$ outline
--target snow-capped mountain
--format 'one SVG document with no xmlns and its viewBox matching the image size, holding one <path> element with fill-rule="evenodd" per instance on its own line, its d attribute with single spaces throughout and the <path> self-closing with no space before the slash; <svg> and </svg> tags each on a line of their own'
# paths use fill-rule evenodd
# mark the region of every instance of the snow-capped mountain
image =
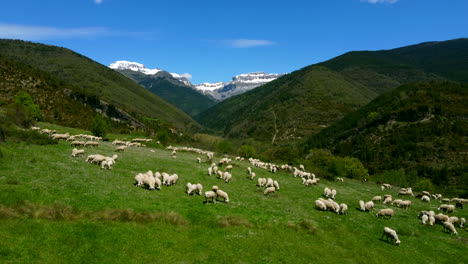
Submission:
<svg viewBox="0 0 468 264">
<path fill-rule="evenodd" d="M 159 73 L 165 72 L 165 71 L 157 68 L 153 69 L 146 68 L 143 64 L 135 62 L 125 61 L 117 61 L 109 65 L 109 68 L 116 70 L 129 70 L 142 73 L 148 75 L 155 75 Z M 178 80 L 186 85 L 191 86 L 193 86 L 187 78 L 192 76 L 191 75 L 186 73 L 181 75 L 176 73 L 169 73 L 173 78 Z"/>
<path fill-rule="evenodd" d="M 195 88 L 201 91 L 206 94 L 211 96 L 217 100 L 224 100 L 232 96 L 240 94 L 272 81 L 284 75 L 285 74 L 270 74 L 262 72 L 255 72 L 251 73 L 241 74 L 232 78 L 231 82 L 225 83 L 221 82 L 213 83 L 203 83 L 195 86 Z"/>
<path fill-rule="evenodd" d="M 209 96 L 218 101 L 224 100 L 232 96 L 240 94 L 272 81 L 284 75 L 285 74 L 270 74 L 262 72 L 255 72 L 237 75 L 229 82 L 203 83 L 195 85 L 190 82 L 191 75 L 186 73 L 184 74 L 170 73 L 160 69 L 151 69 L 147 68 L 142 64 L 136 62 L 124 61 L 117 61 L 109 65 L 110 68 L 119 71 L 123 71 L 128 70 L 142 73 L 146 75 L 153 75 L 156 77 L 166 77 L 169 75 L 175 79 L 174 82 L 178 81 L 186 85 L 199 92 Z"/>
</svg>

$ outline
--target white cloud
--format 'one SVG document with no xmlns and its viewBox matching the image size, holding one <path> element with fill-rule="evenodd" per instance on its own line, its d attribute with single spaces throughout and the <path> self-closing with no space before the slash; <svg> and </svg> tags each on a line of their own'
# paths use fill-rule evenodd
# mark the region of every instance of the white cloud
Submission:
<svg viewBox="0 0 468 264">
<path fill-rule="evenodd" d="M 243 39 L 234 39 L 236 40 L 231 40 L 227 41 L 229 46 L 233 47 L 234 48 L 247 48 L 261 46 L 268 46 L 275 45 L 276 43 L 272 41 L 267 40 L 263 40 Z"/>
<path fill-rule="evenodd" d="M 393 4 L 399 1 L 400 0 L 361 0 L 361 2 L 372 3 L 370 4 L 384 3 Z"/>
<path fill-rule="evenodd" d="M 69 28 L 61 28 L 38 26 L 23 25 L 7 24 L 0 24 L 0 38 L 2 38 L 32 40 L 54 39 L 63 38 L 72 38 L 83 37 L 100 36 L 119 35 L 119 33 L 113 32 L 105 28 L 97 27 Z"/>
<path fill-rule="evenodd" d="M 193 77 L 192 76 L 190 73 L 183 73 L 181 76 L 189 80 Z"/>
<path fill-rule="evenodd" d="M 100 4 L 104 1 L 102 0 L 95 0 L 93 1 L 97 4 Z"/>
</svg>

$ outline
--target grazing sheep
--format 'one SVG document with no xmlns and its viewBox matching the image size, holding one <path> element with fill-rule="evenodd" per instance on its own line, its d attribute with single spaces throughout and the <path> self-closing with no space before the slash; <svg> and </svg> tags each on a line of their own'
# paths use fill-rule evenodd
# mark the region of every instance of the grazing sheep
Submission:
<svg viewBox="0 0 468 264">
<path fill-rule="evenodd" d="M 162 174 L 162 184 L 167 186 L 168 184 L 169 186 L 170 179 L 170 175 L 164 172 Z"/>
<path fill-rule="evenodd" d="M 390 228 L 386 227 L 384 227 L 384 233 L 383 231 L 382 237 L 384 237 L 385 235 L 387 242 L 389 237 L 392 240 L 394 240 L 396 245 L 399 245 L 401 241 L 400 241 L 396 232 L 396 231 Z"/>
<path fill-rule="evenodd" d="M 326 211 L 327 209 L 327 207 L 324 202 L 320 200 L 316 200 L 315 202 L 315 206 L 320 210 Z"/>
<path fill-rule="evenodd" d="M 176 184 L 178 179 L 178 175 L 176 174 L 172 174 L 169 178 L 168 184 L 167 184 L 168 186 Z"/>
<path fill-rule="evenodd" d="M 279 184 L 277 181 L 273 181 L 273 185 L 277 191 L 278 190 L 280 189 Z"/>
<path fill-rule="evenodd" d="M 411 205 L 412 202 L 408 200 L 406 200 L 402 201 L 400 204 L 399 202 L 399 207 L 402 208 L 408 209 Z"/>
<path fill-rule="evenodd" d="M 256 176 L 255 172 L 251 172 L 250 177 L 251 181 L 252 179 L 253 181 Z"/>
<path fill-rule="evenodd" d="M 197 191 L 196 189 L 198 195 L 201 195 L 202 193 L 203 188 L 202 184 L 198 183 L 199 184 L 196 184 Z"/>
<path fill-rule="evenodd" d="M 344 203 L 340 204 L 340 214 L 346 214 L 347 210 L 348 210 L 348 206 Z"/>
<path fill-rule="evenodd" d="M 201 158 L 197 157 L 197 163 L 201 164 L 199 163 L 201 163 Z"/>
<path fill-rule="evenodd" d="M 339 213 L 340 209 L 340 205 L 336 202 L 332 200 L 329 197 L 329 202 L 331 205 L 331 207 L 332 211 L 336 213 L 337 214 Z"/>
<path fill-rule="evenodd" d="M 383 218 L 388 217 L 390 219 L 392 216 L 393 218 L 394 213 L 393 209 L 387 208 L 385 209 L 381 209 L 376 215 L 376 217 L 385 217 Z"/>
<path fill-rule="evenodd" d="M 274 184 L 272 179 L 271 178 L 267 178 L 266 187 L 274 187 Z"/>
<path fill-rule="evenodd" d="M 216 197 L 217 195 L 216 199 L 218 199 L 218 197 L 224 198 L 222 199 L 227 203 L 229 203 L 229 197 L 227 193 L 221 190 L 217 189 L 216 192 Z"/>
<path fill-rule="evenodd" d="M 196 184 L 191 184 L 189 181 L 186 185 L 186 193 L 189 195 L 191 195 L 197 188 Z"/>
<path fill-rule="evenodd" d="M 139 187 L 143 186 L 144 176 L 144 174 L 140 173 L 139 173 L 134 177 L 137 184 L 135 185 L 138 187 Z"/>
<path fill-rule="evenodd" d="M 447 221 L 448 222 L 443 222 L 444 231 L 448 232 L 449 234 L 450 232 L 456 235 L 458 235 L 458 234 L 454 226 L 451 222 Z"/>
<path fill-rule="evenodd" d="M 387 204 L 392 203 L 392 197 L 386 197 L 383 202 L 383 204 Z"/>
<path fill-rule="evenodd" d="M 157 172 L 154 174 L 155 178 L 159 179 L 163 178 L 162 177 L 161 173 Z"/>
<path fill-rule="evenodd" d="M 265 178 L 258 178 L 258 186 L 260 187 L 264 187 L 267 181 Z"/>
<path fill-rule="evenodd" d="M 455 206 L 453 205 L 447 204 L 443 204 L 437 209 L 448 213 L 452 213 L 455 210 Z"/>
<path fill-rule="evenodd" d="M 421 201 L 424 202 L 430 202 L 430 197 L 426 195 L 424 195 L 421 197 Z"/>
<path fill-rule="evenodd" d="M 85 142 L 81 141 L 73 141 L 69 144 L 73 147 L 75 147 L 79 146 L 83 147 L 85 144 Z"/>
<path fill-rule="evenodd" d="M 226 183 L 229 183 L 231 181 L 232 177 L 232 175 L 228 172 L 227 171 L 225 172 L 224 173 L 223 177 Z"/>
<path fill-rule="evenodd" d="M 213 172 L 212 169 L 212 167 L 209 167 L 208 170 L 208 175 L 211 176 Z"/>
<path fill-rule="evenodd" d="M 334 189 L 332 189 L 331 192 L 331 197 L 329 198 L 334 199 L 335 199 L 335 198 L 337 191 Z"/>
<path fill-rule="evenodd" d="M 215 191 L 209 191 L 205 192 L 205 201 L 208 202 L 208 199 L 212 199 L 210 200 L 214 203 L 216 203 L 216 197 L 217 195 Z"/>
<path fill-rule="evenodd" d="M 264 195 L 266 195 L 270 193 L 275 193 L 275 189 L 276 191 L 275 187 L 267 187 L 264 192 Z"/>
<path fill-rule="evenodd" d="M 374 207 L 374 203 L 372 201 L 368 201 L 370 202 L 365 203 L 364 208 L 365 206 L 366 211 L 372 211 Z"/>
<path fill-rule="evenodd" d="M 115 148 L 115 151 L 118 152 L 122 152 L 128 147 L 124 146 L 119 146 Z"/>
<path fill-rule="evenodd" d="M 395 200 L 390 204 L 393 205 L 399 206 L 402 201 L 401 199 L 397 199 Z"/>
<path fill-rule="evenodd" d="M 436 221 L 434 216 L 430 215 L 429 218 L 429 225 L 432 226 L 434 225 L 435 221 Z"/>
<path fill-rule="evenodd" d="M 144 174 L 144 177 L 143 182 L 146 186 L 147 184 L 149 188 L 149 190 L 153 190 L 155 189 L 155 185 L 156 183 L 155 179 L 152 175 L 146 174 Z"/>
<path fill-rule="evenodd" d="M 359 206 L 361 211 L 366 211 L 365 206 L 365 205 L 364 201 L 360 200 L 359 202 Z"/>
<path fill-rule="evenodd" d="M 459 220 L 459 218 L 455 216 L 451 216 L 451 218 L 450 216 L 448 222 L 449 222 L 455 225 Z"/>
<path fill-rule="evenodd" d="M 250 176 L 252 173 L 252 171 L 250 167 L 247 168 L 247 172 Z"/>
<path fill-rule="evenodd" d="M 74 157 L 82 155 L 84 155 L 84 149 L 81 149 L 79 150 L 75 148 L 72 150 L 72 154 L 70 154 Z"/>
<path fill-rule="evenodd" d="M 421 220 L 422 218 L 422 224 L 426 225 L 427 221 L 429 220 L 429 216 L 427 215 L 422 215 Z"/>
<path fill-rule="evenodd" d="M 439 213 L 439 214 L 434 216 L 436 223 L 440 223 L 447 222 L 449 219 L 450 218 L 446 215 Z"/>
<path fill-rule="evenodd" d="M 382 199 L 382 197 L 380 196 L 374 196 L 372 199 L 373 202 L 380 202 Z"/>
<path fill-rule="evenodd" d="M 230 172 L 232 170 L 233 166 L 231 165 L 227 165 L 229 166 L 226 166 L 225 170 Z"/>
<path fill-rule="evenodd" d="M 440 200 L 442 201 L 440 202 L 445 203 L 450 203 L 451 200 L 448 198 L 444 198 Z"/>
</svg>

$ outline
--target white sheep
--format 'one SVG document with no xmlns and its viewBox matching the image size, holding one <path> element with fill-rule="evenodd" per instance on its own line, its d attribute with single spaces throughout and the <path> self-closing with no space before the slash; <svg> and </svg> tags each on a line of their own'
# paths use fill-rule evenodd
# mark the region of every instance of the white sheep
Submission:
<svg viewBox="0 0 468 264">
<path fill-rule="evenodd" d="M 453 205 L 447 204 L 443 204 L 437 209 L 448 213 L 454 212 L 453 211 L 455 210 L 455 206 Z"/>
<path fill-rule="evenodd" d="M 229 166 L 226 166 L 225 170 L 230 172 L 232 170 L 233 166 L 231 165 L 227 165 Z"/>
<path fill-rule="evenodd" d="M 167 184 L 168 186 L 176 184 L 178 179 L 178 175 L 176 174 L 172 174 L 169 178 L 168 184 Z"/>
<path fill-rule="evenodd" d="M 197 163 L 201 164 L 199 163 L 201 163 L 201 158 L 197 157 Z"/>
<path fill-rule="evenodd" d="M 399 207 L 402 208 L 408 209 L 411 205 L 413 203 L 409 200 L 403 200 L 405 201 L 401 201 L 399 204 Z"/>
<path fill-rule="evenodd" d="M 432 226 L 434 225 L 435 221 L 436 221 L 434 216 L 430 215 L 429 216 L 429 225 Z"/>
<path fill-rule="evenodd" d="M 146 174 L 144 174 L 144 176 L 143 183 L 147 185 L 148 185 L 149 189 L 149 190 L 153 190 L 155 189 L 155 185 L 156 183 L 155 179 L 152 175 Z"/>
<path fill-rule="evenodd" d="M 277 181 L 273 181 L 273 185 L 277 191 L 278 190 L 280 189 L 279 184 Z"/>
<path fill-rule="evenodd" d="M 258 178 L 258 186 L 260 187 L 264 187 L 267 181 L 265 178 Z"/>
<path fill-rule="evenodd" d="M 359 206 L 361 211 L 366 211 L 365 206 L 365 202 L 361 200 L 359 202 Z"/>
<path fill-rule="evenodd" d="M 424 195 L 421 197 L 421 201 L 424 202 L 430 202 L 430 197 L 426 195 Z"/>
<path fill-rule="evenodd" d="M 439 214 L 434 216 L 434 217 L 436 221 L 436 223 L 440 223 L 447 222 L 449 219 L 450 218 L 446 215 L 439 213 Z"/>
<path fill-rule="evenodd" d="M 335 198 L 337 191 L 334 189 L 332 189 L 331 192 L 331 197 L 329 198 L 334 199 L 335 199 Z"/>
<path fill-rule="evenodd" d="M 447 221 L 448 222 L 443 222 L 444 231 L 446 231 L 450 233 L 451 232 L 456 235 L 458 235 L 458 234 L 454 226 L 451 222 Z"/>
<path fill-rule="evenodd" d="M 189 195 L 191 195 L 197 188 L 196 184 L 191 184 L 189 181 L 186 185 L 186 193 Z"/>
<path fill-rule="evenodd" d="M 346 214 L 347 210 L 348 210 L 348 206 L 344 203 L 341 203 L 340 206 L 340 214 Z"/>
<path fill-rule="evenodd" d="M 228 172 L 227 171 L 225 172 L 224 173 L 223 177 L 226 183 L 229 183 L 231 181 L 232 177 L 232 175 Z"/>
<path fill-rule="evenodd" d="M 215 191 L 209 191 L 205 192 L 205 200 L 207 203 L 210 198 L 212 202 L 215 203 L 216 203 L 216 197 L 217 195 Z"/>
<path fill-rule="evenodd" d="M 81 149 L 79 150 L 75 148 L 72 150 L 72 154 L 70 154 L 74 157 L 82 155 L 84 155 L 84 149 Z"/>
<path fill-rule="evenodd" d="M 198 183 L 197 185 L 196 183 L 197 193 L 199 195 L 203 194 L 202 193 L 203 188 L 202 184 Z"/>
<path fill-rule="evenodd" d="M 162 174 L 162 184 L 168 186 L 170 182 L 170 175 L 164 172 Z"/>
<path fill-rule="evenodd" d="M 266 187 L 274 187 L 274 184 L 272 179 L 271 178 L 267 178 Z"/>
<path fill-rule="evenodd" d="M 223 191 L 218 189 L 217 191 L 216 189 L 216 195 L 217 195 L 216 199 L 218 199 L 218 197 L 224 198 L 222 199 L 227 203 L 229 203 L 229 197 L 227 193 Z"/>
<path fill-rule="evenodd" d="M 276 191 L 275 187 L 267 187 L 264 192 L 264 195 L 266 195 L 270 193 L 275 193 L 275 189 Z"/>
<path fill-rule="evenodd" d="M 382 209 L 375 215 L 378 217 L 388 217 L 390 219 L 392 216 L 393 218 L 394 213 L 393 209 L 387 208 L 386 209 Z"/>
<path fill-rule="evenodd" d="M 374 202 L 380 202 L 382 199 L 382 197 L 380 196 L 374 196 L 371 200 Z"/>
<path fill-rule="evenodd" d="M 383 204 L 387 204 L 392 203 L 392 197 L 386 197 L 383 202 Z"/>
<path fill-rule="evenodd" d="M 139 173 L 134 177 L 136 182 L 137 182 L 136 186 L 139 187 L 143 186 L 144 176 L 144 174 L 140 173 Z"/>
<path fill-rule="evenodd" d="M 315 202 L 315 206 L 319 209 L 325 211 L 327 210 L 327 207 L 324 202 L 320 200 L 316 200 Z"/>
<path fill-rule="evenodd" d="M 426 225 L 428 220 L 429 220 L 429 216 L 427 215 L 423 215 L 421 216 L 422 224 Z"/>
<path fill-rule="evenodd" d="M 209 167 L 208 170 L 208 175 L 211 176 L 213 172 L 212 167 Z"/>
<path fill-rule="evenodd" d="M 255 172 L 251 172 L 250 177 L 251 181 L 252 179 L 253 181 L 256 176 Z"/>
<path fill-rule="evenodd" d="M 382 235 L 383 238 L 385 235 L 387 242 L 389 237 L 392 240 L 394 240 L 396 245 L 399 245 L 401 241 L 400 241 L 396 232 L 396 231 L 388 227 L 384 227 L 384 231 Z"/>
</svg>

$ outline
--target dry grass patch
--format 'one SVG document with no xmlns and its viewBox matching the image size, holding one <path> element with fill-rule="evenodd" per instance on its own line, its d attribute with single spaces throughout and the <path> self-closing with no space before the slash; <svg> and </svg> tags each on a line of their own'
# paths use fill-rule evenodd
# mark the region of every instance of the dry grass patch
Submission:
<svg viewBox="0 0 468 264">
<path fill-rule="evenodd" d="M 253 227 L 253 224 L 248 221 L 248 220 L 238 216 L 222 216 L 218 217 L 218 225 L 222 227 L 240 226 L 249 227 L 249 228 Z"/>
</svg>

